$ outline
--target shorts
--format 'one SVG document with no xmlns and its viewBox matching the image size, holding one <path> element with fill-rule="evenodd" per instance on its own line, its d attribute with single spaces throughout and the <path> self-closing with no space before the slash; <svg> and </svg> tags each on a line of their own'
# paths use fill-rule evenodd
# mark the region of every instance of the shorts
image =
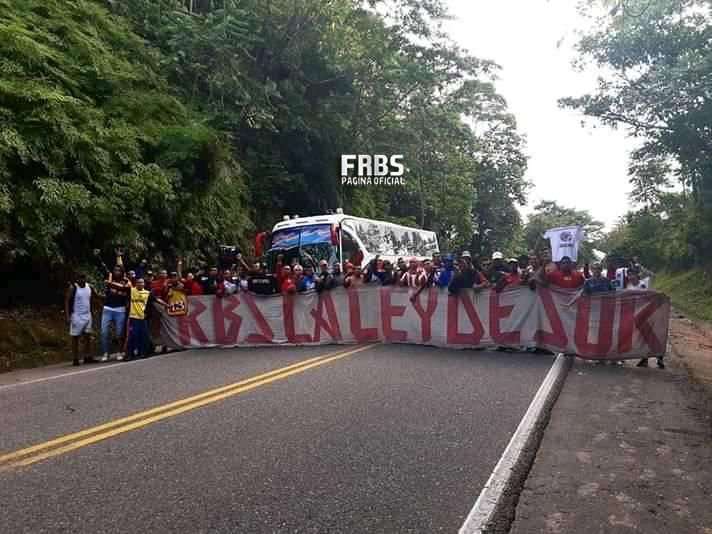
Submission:
<svg viewBox="0 0 712 534">
<path fill-rule="evenodd" d="M 73 313 L 71 316 L 70 325 L 70 336 L 75 337 L 92 333 L 92 317 L 90 314 L 82 315 L 78 315 Z"/>
</svg>

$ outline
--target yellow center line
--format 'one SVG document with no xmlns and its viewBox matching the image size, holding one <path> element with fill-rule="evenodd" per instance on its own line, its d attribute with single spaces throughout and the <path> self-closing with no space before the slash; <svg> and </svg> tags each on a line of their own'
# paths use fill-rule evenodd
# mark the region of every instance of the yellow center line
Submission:
<svg viewBox="0 0 712 534">
<path fill-rule="evenodd" d="M 309 359 L 295 364 L 278 369 L 235 383 L 119 419 L 0 456 L 0 471 L 19 466 L 24 466 L 86 446 L 148 425 L 153 423 L 224 399 L 288 377 L 371 348 L 373 343 L 344 352 L 339 351 Z"/>
</svg>

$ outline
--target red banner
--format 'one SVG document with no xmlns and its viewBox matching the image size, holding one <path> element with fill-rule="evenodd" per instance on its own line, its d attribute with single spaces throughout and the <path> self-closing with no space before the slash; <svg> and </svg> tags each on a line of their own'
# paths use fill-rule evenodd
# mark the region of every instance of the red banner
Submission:
<svg viewBox="0 0 712 534">
<path fill-rule="evenodd" d="M 456 297 L 435 288 L 423 291 L 416 299 L 410 299 L 414 291 L 404 288 L 367 286 L 356 289 L 337 289 L 325 292 L 284 296 L 260 296 L 242 292 L 228 297 L 196 296 L 188 298 L 188 314 L 178 317 L 170 316 L 161 309 L 162 336 L 168 345 L 177 348 L 227 347 L 289 344 L 296 345 L 374 342 L 409 343 L 458 348 L 507 347 L 517 349 L 536 347 L 592 358 L 624 359 L 664 354 L 666 350 L 670 304 L 665 295 L 652 291 L 624 291 L 594 296 L 551 288 L 538 288 L 535 292 L 525 287 L 512 288 L 499 293 L 492 291 L 466 291 Z"/>
</svg>

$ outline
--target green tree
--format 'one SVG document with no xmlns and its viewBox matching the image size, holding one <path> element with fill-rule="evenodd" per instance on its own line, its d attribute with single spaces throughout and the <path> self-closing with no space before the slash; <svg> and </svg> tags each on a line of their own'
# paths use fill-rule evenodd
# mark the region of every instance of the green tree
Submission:
<svg viewBox="0 0 712 534">
<path fill-rule="evenodd" d="M 695 232 L 695 213 L 689 209 L 690 201 L 686 193 L 667 193 L 658 195 L 658 201 L 653 205 L 626 214 L 611 232 L 607 234 L 600 244 L 600 248 L 610 255 L 624 258 L 639 257 L 644 264 L 654 269 L 686 269 L 694 266 L 690 233 Z"/>
<path fill-rule="evenodd" d="M 0 225 L 6 262 L 22 256 L 74 262 L 89 256 L 89 250 L 118 242 L 129 244 L 136 250 L 170 255 L 175 246 L 199 248 L 208 233 L 212 240 L 238 236 L 249 226 L 240 170 L 224 147 L 225 141 L 174 96 L 160 71 L 160 57 L 132 32 L 127 24 L 94 1 L 1 0 L 0 42 L 2 78 L 0 84 Z M 229 182 L 231 191 L 217 198 L 211 193 Z M 199 222 L 198 227 L 184 227 L 184 221 Z"/>
<path fill-rule="evenodd" d="M 515 123 L 494 87 L 495 64 L 463 54 L 438 28 L 446 13 L 442 1 L 396 0 L 367 2 L 300 0 L 192 2 L 173 0 L 114 0 L 112 9 L 131 19 L 136 30 L 164 53 L 166 74 L 183 97 L 211 118 L 211 124 L 230 135 L 235 156 L 248 173 L 251 205 L 255 207 L 257 226 L 266 227 L 283 213 L 310 214 L 343 205 L 351 213 L 429 227 L 437 231 L 445 247 L 468 246 L 473 232 L 473 211 L 481 213 L 484 203 L 474 206 L 483 182 L 513 192 L 502 197 L 509 214 L 515 214 L 513 202 L 522 202 L 524 159 Z M 340 154 L 403 154 L 408 170 L 406 188 L 370 188 L 342 187 L 339 180 Z M 488 209 L 497 214 L 502 206 L 489 202 Z M 513 216 L 507 218 L 515 227 L 518 220 Z M 386 19 L 376 9 L 390 13 Z"/>
<path fill-rule="evenodd" d="M 285 212 L 305 215 L 340 206 L 352 213 L 436 229 L 445 248 L 467 247 L 483 227 L 495 226 L 502 240 L 522 227 L 515 206 L 524 202 L 526 160 L 516 123 L 495 88 L 497 65 L 462 52 L 440 29 L 447 12 L 442 0 L 269 0 L 27 0 L 0 0 L 0 46 L 2 51 L 0 91 L 0 247 L 7 258 L 21 256 L 74 264 L 89 258 L 91 249 L 121 242 L 137 254 L 168 258 L 180 254 L 209 255 L 219 241 L 246 243 L 253 227 L 268 228 Z M 352 153 L 405 155 L 406 187 L 359 188 L 340 185 L 339 156 Z"/>
<path fill-rule="evenodd" d="M 633 154 L 630 171 L 634 187 L 633 198 L 649 210 L 640 216 L 659 210 L 660 196 L 666 194 L 669 185 L 676 180 L 688 193 L 688 210 L 695 230 L 686 234 L 689 258 L 699 261 L 709 261 L 712 257 L 712 130 L 709 125 L 712 115 L 712 100 L 709 89 L 709 79 L 712 74 L 712 57 L 709 44 L 712 37 L 712 14 L 707 0 L 610 0 L 602 4 L 609 9 L 598 21 L 597 29 L 586 35 L 579 42 L 580 65 L 592 64 L 606 70 L 595 92 L 579 97 L 562 99 L 562 105 L 579 110 L 612 126 L 624 126 L 632 135 L 643 140 L 642 147 Z M 588 6 L 592 9 L 600 7 L 601 2 L 589 1 Z"/>
</svg>

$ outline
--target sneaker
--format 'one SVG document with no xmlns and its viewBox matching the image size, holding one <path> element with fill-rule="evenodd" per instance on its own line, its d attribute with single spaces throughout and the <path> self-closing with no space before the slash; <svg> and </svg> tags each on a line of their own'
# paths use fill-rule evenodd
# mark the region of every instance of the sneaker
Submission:
<svg viewBox="0 0 712 534">
<path fill-rule="evenodd" d="M 641 359 L 636 366 L 637 367 L 648 367 L 648 359 L 646 358 L 642 359 Z"/>
<path fill-rule="evenodd" d="M 657 367 L 660 369 L 665 369 L 665 365 L 662 359 L 659 359 L 657 362 Z"/>
<path fill-rule="evenodd" d="M 109 357 L 108 353 L 104 353 L 99 360 L 100 362 L 104 363 L 108 361 Z"/>
<path fill-rule="evenodd" d="M 118 356 L 117 354 L 116 360 L 118 361 L 122 361 L 124 360 L 124 356 L 123 354 L 119 354 Z"/>
</svg>

